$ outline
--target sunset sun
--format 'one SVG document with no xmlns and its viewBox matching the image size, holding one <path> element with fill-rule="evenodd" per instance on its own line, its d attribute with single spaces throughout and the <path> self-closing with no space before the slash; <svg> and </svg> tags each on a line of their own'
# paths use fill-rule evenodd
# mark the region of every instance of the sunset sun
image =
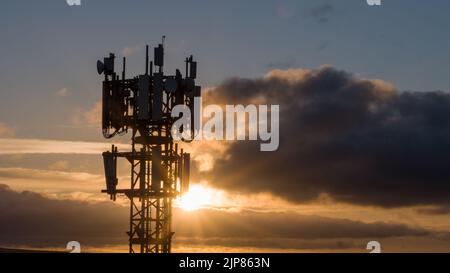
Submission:
<svg viewBox="0 0 450 273">
<path fill-rule="evenodd" d="M 194 185 L 190 187 L 188 192 L 181 197 L 178 201 L 178 206 L 182 209 L 186 211 L 192 211 L 211 206 L 214 202 L 213 198 L 214 194 L 213 190 L 201 185 Z"/>
</svg>

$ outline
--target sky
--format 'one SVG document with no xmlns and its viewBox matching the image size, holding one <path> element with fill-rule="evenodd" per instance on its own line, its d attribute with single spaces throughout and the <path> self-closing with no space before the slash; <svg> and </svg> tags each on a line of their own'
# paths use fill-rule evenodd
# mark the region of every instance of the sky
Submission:
<svg viewBox="0 0 450 273">
<path fill-rule="evenodd" d="M 143 73 L 145 45 L 156 46 L 165 34 L 166 72 L 184 67 L 184 58 L 192 53 L 199 63 L 197 80 L 207 92 L 203 103 L 250 103 L 261 96 L 266 104 L 280 104 L 280 149 L 272 153 L 260 153 L 254 143 L 204 142 L 185 145 L 194 158 L 193 183 L 197 185 L 197 194 L 211 196 L 197 204 L 194 210 L 175 209 L 175 251 L 366 252 L 365 243 L 378 239 L 386 251 L 450 251 L 450 173 L 447 166 L 450 161 L 450 123 L 446 120 L 450 113 L 450 47 L 450 1 L 385 0 L 381 7 L 369 7 L 364 0 L 293 0 L 227 1 L 223 0 L 157 1 L 82 0 L 82 6 L 68 6 L 64 0 L 3 0 L 0 12 L 0 217 L 0 246 L 60 248 L 66 242 L 77 239 L 94 251 L 126 251 L 127 203 L 125 199 L 113 203 L 99 193 L 104 183 L 101 153 L 115 143 L 126 150 L 130 135 L 105 141 L 101 133 L 101 77 L 96 73 L 96 61 L 112 52 L 127 57 L 127 76 Z M 127 181 L 128 165 L 122 161 L 119 166 L 120 181 Z"/>
</svg>

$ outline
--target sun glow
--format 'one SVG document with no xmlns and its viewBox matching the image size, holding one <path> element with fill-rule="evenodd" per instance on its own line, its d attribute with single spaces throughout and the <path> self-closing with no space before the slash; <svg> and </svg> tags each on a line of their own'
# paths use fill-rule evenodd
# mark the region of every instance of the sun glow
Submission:
<svg viewBox="0 0 450 273">
<path fill-rule="evenodd" d="M 186 211 L 191 211 L 213 206 L 218 200 L 214 196 L 217 194 L 211 189 L 201 185 L 192 185 L 187 193 L 180 197 L 177 203 L 178 207 L 179 207 Z"/>
</svg>

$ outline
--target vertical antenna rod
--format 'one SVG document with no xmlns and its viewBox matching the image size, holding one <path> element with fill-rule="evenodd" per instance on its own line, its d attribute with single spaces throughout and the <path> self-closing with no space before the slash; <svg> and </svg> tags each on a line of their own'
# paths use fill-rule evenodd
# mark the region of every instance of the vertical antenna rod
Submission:
<svg viewBox="0 0 450 273">
<path fill-rule="evenodd" d="M 149 47 L 150 46 L 146 45 L 146 60 L 145 71 L 145 75 L 148 75 L 149 69 Z"/>
<path fill-rule="evenodd" d="M 122 80 L 125 80 L 125 76 L 126 72 L 125 73 L 126 69 L 126 57 L 123 57 L 123 63 L 122 76 Z"/>
</svg>

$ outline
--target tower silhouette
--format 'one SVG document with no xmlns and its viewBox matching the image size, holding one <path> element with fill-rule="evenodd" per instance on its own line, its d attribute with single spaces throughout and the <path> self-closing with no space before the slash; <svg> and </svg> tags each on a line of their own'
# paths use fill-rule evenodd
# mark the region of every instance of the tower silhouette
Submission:
<svg viewBox="0 0 450 273">
<path fill-rule="evenodd" d="M 154 50 L 154 60 L 149 62 L 149 46 L 146 47 L 145 74 L 126 79 L 126 60 L 124 56 L 121 78 L 115 72 L 115 55 L 111 53 L 101 61 L 97 61 L 97 69 L 99 74 L 104 74 L 102 108 L 102 126 L 104 138 L 109 138 L 131 132 L 131 150 L 123 152 L 113 145 L 111 150 L 103 153 L 106 187 L 102 192 L 109 194 L 112 200 L 116 200 L 116 195 L 124 195 L 130 200 L 129 239 L 129 253 L 171 253 L 172 238 L 174 234 L 172 230 L 172 205 L 175 198 L 188 190 L 190 171 L 190 154 L 183 152 L 173 140 L 171 133 L 171 129 L 174 119 L 171 114 L 173 107 L 177 105 L 184 105 L 192 109 L 194 108 L 194 97 L 201 97 L 201 87 L 195 85 L 197 70 L 197 62 L 193 61 L 193 57 L 186 58 L 186 72 L 184 77 L 177 68 L 175 75 L 170 76 L 164 75 L 163 69 L 164 63 L 164 36 L 163 41 Z M 125 158 L 129 163 L 131 180 L 128 188 L 118 189 L 117 164 L 117 158 Z M 183 129 L 194 134 L 192 127 Z M 192 122 L 194 118 L 188 117 Z"/>
</svg>

